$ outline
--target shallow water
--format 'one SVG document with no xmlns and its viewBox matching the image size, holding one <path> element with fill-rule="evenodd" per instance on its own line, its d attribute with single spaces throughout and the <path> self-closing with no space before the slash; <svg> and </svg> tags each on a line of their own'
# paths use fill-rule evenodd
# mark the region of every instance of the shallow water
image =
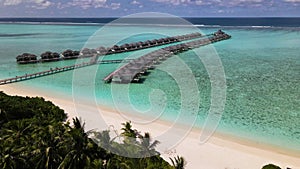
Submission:
<svg viewBox="0 0 300 169">
<path fill-rule="evenodd" d="M 196 126 L 202 127 L 209 111 L 211 98 L 211 80 L 205 66 L 200 59 L 217 54 L 221 60 L 225 71 L 227 89 L 226 94 L 226 105 L 217 131 L 260 142 L 300 151 L 300 129 L 299 125 L 300 117 L 300 57 L 299 53 L 300 31 L 289 29 L 261 29 L 224 28 L 225 32 L 232 35 L 232 39 L 216 43 L 212 46 L 182 53 L 165 61 L 149 74 L 143 84 L 130 84 L 128 91 L 125 86 L 105 84 L 102 79 L 120 65 L 116 64 L 108 64 L 98 65 L 23 82 L 19 84 L 29 85 L 49 91 L 55 91 L 82 98 L 94 100 L 94 94 L 98 104 L 121 109 L 127 111 L 135 110 L 142 115 L 148 115 L 172 121 L 178 120 L 182 123 L 191 124 L 191 120 L 196 120 Z M 66 61 L 29 65 L 17 65 L 14 58 L 25 51 L 38 54 L 48 50 L 61 52 L 66 49 L 80 49 L 84 47 L 111 46 L 116 42 L 120 44 L 130 42 L 158 38 L 167 35 L 182 34 L 195 31 L 189 28 L 159 27 L 159 31 L 155 28 L 144 27 L 116 26 L 100 30 L 101 26 L 48 25 L 0 24 L 0 79 L 7 78 L 48 69 L 52 67 L 67 66 L 79 61 Z M 129 57 L 133 58 L 156 49 L 148 49 L 141 51 L 107 56 L 103 59 L 120 59 Z M 215 32 L 216 28 L 201 28 L 201 32 L 208 33 Z M 177 77 L 183 77 L 187 79 L 186 84 Z M 126 104 L 128 95 L 131 105 Z M 192 87 L 194 79 L 197 85 Z M 182 99 L 183 95 L 190 97 Z"/>
</svg>

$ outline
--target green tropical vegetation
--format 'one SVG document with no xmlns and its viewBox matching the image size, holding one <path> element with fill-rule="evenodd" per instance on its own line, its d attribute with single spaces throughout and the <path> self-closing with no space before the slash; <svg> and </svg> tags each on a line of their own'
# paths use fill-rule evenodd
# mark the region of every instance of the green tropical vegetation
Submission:
<svg viewBox="0 0 300 169">
<path fill-rule="evenodd" d="M 123 123 L 122 132 L 118 140 L 110 137 L 110 130 L 98 132 L 94 131 L 88 132 L 84 131 L 84 125 L 79 118 L 74 118 L 72 125 L 68 122 L 66 122 L 67 116 L 64 111 L 50 102 L 38 97 L 34 98 L 14 96 L 9 96 L 0 91 L 0 168 L 3 169 L 132 169 L 180 169 L 185 167 L 185 160 L 181 157 L 172 158 L 172 165 L 165 161 L 155 149 L 159 141 L 152 141 L 149 133 L 142 133 L 132 128 L 132 124 L 129 122 Z"/>
<path fill-rule="evenodd" d="M 269 164 L 262 167 L 264 168 L 261 169 L 281 169 L 281 168 L 273 164 Z"/>
</svg>

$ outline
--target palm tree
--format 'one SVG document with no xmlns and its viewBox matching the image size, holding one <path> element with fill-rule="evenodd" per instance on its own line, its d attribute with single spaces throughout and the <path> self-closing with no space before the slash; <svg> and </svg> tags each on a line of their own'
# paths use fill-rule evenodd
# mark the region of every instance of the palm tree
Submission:
<svg viewBox="0 0 300 169">
<path fill-rule="evenodd" d="M 22 154 L 26 148 L 27 147 L 13 147 L 10 145 L 3 144 L 2 146 L 1 144 L 0 163 L 0 168 L 3 169 L 13 169 L 18 168 L 22 166 L 25 168 L 26 164 L 27 161 L 25 157 L 24 157 L 19 154 Z"/>
<path fill-rule="evenodd" d="M 18 168 L 21 166 L 26 166 L 27 162 L 27 158 L 29 154 L 28 147 L 25 145 L 30 141 L 28 133 L 30 130 L 32 125 L 25 120 L 19 120 L 17 121 L 13 121 L 9 122 L 2 127 L 0 131 L 0 157 L 1 159 L 0 164 L 0 168 L 12 168 L 10 167 Z"/>
<path fill-rule="evenodd" d="M 137 136 L 137 132 L 136 131 L 132 129 L 131 121 L 124 123 L 121 124 L 124 126 L 122 129 L 123 130 L 122 135 L 129 138 L 134 138 L 134 140 Z"/>
<path fill-rule="evenodd" d="M 282 169 L 280 167 L 273 164 L 267 164 L 269 165 L 265 165 L 262 169 Z"/>
<path fill-rule="evenodd" d="M 171 157 L 170 159 L 174 168 L 175 169 L 184 169 L 184 168 L 186 164 L 186 163 L 183 157 L 180 157 L 178 156 L 174 158 L 174 161 Z"/>
<path fill-rule="evenodd" d="M 141 157 L 149 157 L 154 156 L 159 154 L 155 149 L 155 148 L 159 143 L 159 141 L 155 140 L 152 144 L 151 141 L 150 135 L 147 131 L 144 135 L 139 137 L 141 141 L 140 145 L 141 149 L 139 153 L 140 153 Z"/>
<path fill-rule="evenodd" d="M 98 147 L 88 136 L 85 132 L 84 129 L 84 124 L 82 125 L 80 120 L 78 118 L 74 118 L 76 119 L 73 119 L 73 123 L 74 127 L 70 129 L 70 135 L 72 138 L 72 142 L 71 148 L 66 155 L 61 163 L 58 168 L 60 169 L 71 168 L 77 169 L 75 168 L 81 169 L 89 167 L 94 160 L 101 157 L 101 152 Z"/>
<path fill-rule="evenodd" d="M 89 169 L 104 169 L 105 168 L 104 165 L 104 161 L 101 159 L 96 159 L 92 161 L 90 166 Z"/>
<path fill-rule="evenodd" d="M 32 135 L 32 139 L 35 140 L 35 144 L 33 144 L 32 159 L 35 163 L 36 168 L 45 169 L 53 169 L 58 167 L 66 153 L 67 144 L 68 145 L 70 145 L 70 136 L 68 139 L 68 135 L 66 135 L 65 131 L 67 128 L 61 123 L 54 123 L 44 127 L 39 127 L 30 135 Z"/>
</svg>

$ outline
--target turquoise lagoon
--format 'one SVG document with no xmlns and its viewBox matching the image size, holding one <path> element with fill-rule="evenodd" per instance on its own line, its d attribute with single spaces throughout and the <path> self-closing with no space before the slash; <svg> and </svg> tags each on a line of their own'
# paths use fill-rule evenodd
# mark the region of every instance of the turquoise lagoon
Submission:
<svg viewBox="0 0 300 169">
<path fill-rule="evenodd" d="M 131 84 L 128 91 L 118 88 L 116 97 L 112 91 L 113 86 L 104 83 L 102 79 L 121 64 L 106 64 L 93 66 L 74 71 L 66 72 L 19 83 L 19 85 L 29 86 L 50 92 L 58 92 L 67 96 L 72 96 L 76 91 L 76 96 L 88 100 L 96 100 L 98 104 L 112 108 L 121 103 L 122 99 L 114 98 L 123 95 L 128 95 L 135 110 L 142 115 L 157 116 L 161 113 L 160 118 L 173 122 L 181 112 L 189 119 L 196 119 L 195 127 L 202 127 L 210 109 L 211 89 L 210 78 L 204 65 L 199 58 L 208 51 L 218 55 L 224 68 L 227 88 L 226 93 L 226 104 L 217 131 L 237 137 L 296 151 L 300 153 L 300 56 L 299 52 L 300 36 L 300 29 L 286 28 L 251 28 L 223 27 L 224 32 L 232 35 L 232 39 L 216 43 L 211 46 L 197 50 L 198 57 L 193 50 L 182 53 L 175 57 L 169 59 L 159 66 L 149 74 L 143 84 Z M 128 26 L 111 26 L 108 31 L 103 31 L 99 25 L 59 25 L 7 24 L 0 24 L 0 75 L 1 79 L 73 64 L 82 60 L 75 60 L 29 65 L 17 65 L 14 58 L 20 54 L 26 52 L 38 54 L 48 50 L 61 52 L 67 49 L 80 49 L 84 47 L 111 46 L 116 42 L 122 43 L 159 38 L 167 34 L 175 35 L 195 31 L 195 28 L 158 27 Z M 180 86 L 173 76 L 188 76 L 185 71 L 186 67 L 190 69 L 196 82 L 200 97 L 200 102 L 195 91 L 190 91 L 188 101 L 182 104 L 181 99 Z M 141 51 L 111 55 L 103 59 L 112 59 L 133 58 L 156 49 L 149 49 Z M 198 105 L 195 110 L 179 111 L 183 104 Z M 211 33 L 220 28 L 204 27 L 197 30 L 206 33 Z M 125 111 L 131 111 L 127 104 L 121 108 Z M 179 63 L 186 66 L 180 68 Z M 100 38 L 93 38 L 100 34 Z M 164 71 L 163 67 L 170 72 Z"/>
</svg>

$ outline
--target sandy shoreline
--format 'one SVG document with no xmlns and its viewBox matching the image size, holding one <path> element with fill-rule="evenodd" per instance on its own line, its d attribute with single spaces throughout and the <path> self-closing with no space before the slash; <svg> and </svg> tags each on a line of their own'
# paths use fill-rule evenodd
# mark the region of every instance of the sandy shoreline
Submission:
<svg viewBox="0 0 300 169">
<path fill-rule="evenodd" d="M 224 135 L 218 134 L 210 138 L 210 141 L 200 145 L 199 138 L 201 131 L 198 129 L 192 129 L 188 134 L 187 129 L 179 125 L 174 126 L 169 122 L 159 120 L 149 121 L 144 123 L 133 123 L 133 127 L 141 131 L 145 132 L 149 131 L 153 138 L 157 139 L 163 143 L 159 148 L 159 149 L 165 159 L 178 155 L 182 156 L 187 160 L 187 169 L 239 169 L 260 169 L 263 165 L 271 163 L 278 165 L 284 169 L 288 167 L 294 169 L 300 169 L 300 155 L 295 153 L 282 152 L 271 147 L 268 147 L 250 142 L 234 139 Z M 103 107 L 89 107 L 84 104 L 80 105 L 73 103 L 73 99 L 57 93 L 53 94 L 53 93 L 50 94 L 44 91 L 30 89 L 18 84 L 10 84 L 12 85 L 0 86 L 0 90 L 11 95 L 30 96 L 32 97 L 39 96 L 51 101 L 66 111 L 70 119 L 81 114 L 83 109 L 89 118 L 87 119 L 83 118 L 89 126 L 86 127 L 91 128 L 97 126 L 96 121 L 97 123 L 96 117 L 101 117 L 107 125 L 102 125 L 98 128 L 102 126 L 112 125 L 115 129 L 120 130 L 121 123 L 130 120 L 123 117 L 130 117 L 123 113 L 115 112 Z M 99 113 L 96 115 L 89 112 L 93 112 L 97 109 Z M 165 151 L 171 147 L 174 147 L 169 151 Z M 176 140 L 170 142 L 169 141 L 174 139 Z"/>
</svg>

